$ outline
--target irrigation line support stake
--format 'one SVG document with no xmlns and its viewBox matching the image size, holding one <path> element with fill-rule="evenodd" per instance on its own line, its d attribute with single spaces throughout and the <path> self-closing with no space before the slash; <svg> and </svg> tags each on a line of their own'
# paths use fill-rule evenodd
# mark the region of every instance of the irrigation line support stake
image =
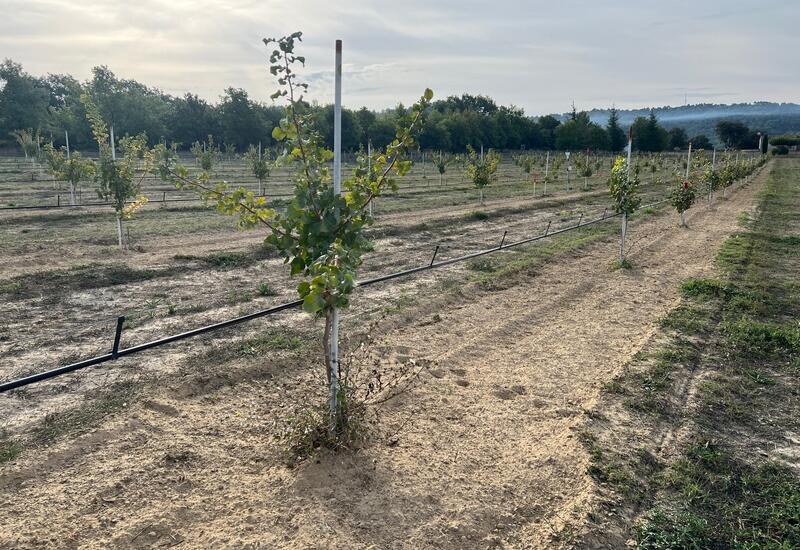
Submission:
<svg viewBox="0 0 800 550">
<path fill-rule="evenodd" d="M 579 220 L 577 224 L 577 227 L 580 228 L 582 221 L 583 216 L 583 212 L 581 212 L 580 215 Z"/>
<path fill-rule="evenodd" d="M 499 248 L 502 249 L 508 232 L 506 229 L 503 234 Z"/>
<path fill-rule="evenodd" d="M 430 262 L 429 267 L 433 266 L 439 249 L 440 247 L 440 245 L 436 245 L 433 255 Z"/>
<path fill-rule="evenodd" d="M 550 220 L 547 227 L 544 235 L 546 236 L 550 233 L 549 232 L 552 222 L 552 220 Z"/>
<path fill-rule="evenodd" d="M 118 357 L 119 349 L 123 327 L 125 320 L 125 316 L 118 316 L 117 321 L 115 335 L 112 350 L 112 358 L 117 359 Z"/>
</svg>

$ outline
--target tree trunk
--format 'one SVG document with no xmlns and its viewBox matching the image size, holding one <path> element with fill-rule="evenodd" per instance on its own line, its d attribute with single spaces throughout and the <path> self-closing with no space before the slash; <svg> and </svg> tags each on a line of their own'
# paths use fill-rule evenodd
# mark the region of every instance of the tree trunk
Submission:
<svg viewBox="0 0 800 550">
<path fill-rule="evenodd" d="M 339 418 L 338 387 L 339 374 L 338 369 L 338 342 L 334 342 L 338 337 L 338 331 L 334 326 L 337 320 L 337 313 L 334 308 L 326 311 L 325 318 L 325 327 L 323 339 L 323 344 L 325 357 L 326 377 L 329 393 L 330 432 L 335 433 Z"/>
<path fill-rule="evenodd" d="M 331 316 L 330 312 L 326 312 L 325 319 L 325 323 L 323 339 L 324 356 L 326 377 L 326 382 L 329 388 L 331 380 L 331 362 L 330 343 L 331 321 Z"/>
<path fill-rule="evenodd" d="M 72 206 L 76 205 L 76 199 L 75 186 L 74 184 L 70 182 L 69 186 L 70 192 L 70 203 Z"/>
<path fill-rule="evenodd" d="M 686 227 L 685 218 L 685 213 L 686 212 L 682 211 L 680 213 L 680 221 L 681 227 Z"/>
<path fill-rule="evenodd" d="M 483 190 L 481 187 L 479 191 L 480 193 L 480 205 L 484 205 Z"/>
<path fill-rule="evenodd" d="M 622 222 L 621 232 L 620 247 L 620 264 L 621 268 L 625 260 L 625 253 L 624 255 L 625 247 L 625 242 L 627 227 L 627 213 L 623 213 Z"/>
<path fill-rule="evenodd" d="M 116 219 L 117 221 L 117 225 L 118 241 L 120 249 L 124 251 L 124 240 L 123 231 L 122 218 L 118 215 Z"/>
</svg>

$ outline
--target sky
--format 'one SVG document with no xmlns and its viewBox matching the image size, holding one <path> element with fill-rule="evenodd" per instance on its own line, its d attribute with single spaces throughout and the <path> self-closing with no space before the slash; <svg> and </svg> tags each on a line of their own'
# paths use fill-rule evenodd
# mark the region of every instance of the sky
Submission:
<svg viewBox="0 0 800 550">
<path fill-rule="evenodd" d="M 67 73 L 85 81 L 94 65 L 107 65 L 120 78 L 132 78 L 176 96 L 190 91 L 215 103 L 226 87 L 244 88 L 255 99 L 267 101 L 276 84 L 268 71 L 268 50 L 261 40 L 303 30 L 302 52 L 308 60 L 303 74 L 311 86 L 307 97 L 327 104 L 333 97 L 334 40 L 344 40 L 343 101 L 349 107 L 391 108 L 399 102 L 410 104 L 429 86 L 438 98 L 465 93 L 488 95 L 501 104 L 522 107 L 530 115 L 570 111 L 573 101 L 578 110 L 610 107 L 631 108 L 711 102 L 724 103 L 759 101 L 798 102 L 800 86 L 796 39 L 800 21 L 800 3 L 774 0 L 747 1 L 557 1 L 466 0 L 385 2 L 342 0 L 172 0 L 165 2 L 150 0 L 0 0 L 0 58 L 12 58 L 31 74 Z"/>
</svg>

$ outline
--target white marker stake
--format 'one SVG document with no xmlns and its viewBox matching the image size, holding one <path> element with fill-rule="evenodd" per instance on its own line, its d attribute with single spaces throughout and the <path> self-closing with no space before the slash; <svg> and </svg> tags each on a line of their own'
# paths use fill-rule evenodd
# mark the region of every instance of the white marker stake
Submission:
<svg viewBox="0 0 800 550">
<path fill-rule="evenodd" d="M 621 237 L 620 244 L 620 264 L 624 263 L 624 250 L 627 227 L 627 212 L 623 212 L 622 219 Z M 629 133 L 628 150 L 627 154 L 626 177 L 628 183 L 630 180 L 631 160 L 632 152 L 632 134 Z"/>
<path fill-rule="evenodd" d="M 262 159 L 262 143 L 263 142 L 259 141 L 258 152 L 258 157 L 259 163 Z M 263 196 L 264 194 L 262 183 L 261 179 L 259 179 L 259 195 Z"/>
<path fill-rule="evenodd" d="M 124 242 L 122 222 L 122 219 L 118 214 L 117 219 L 118 241 L 120 249 L 124 249 Z M 113 124 L 110 128 L 110 138 L 112 153 L 112 160 L 116 161 L 115 140 L 114 128 Z"/>
<path fill-rule="evenodd" d="M 712 177 L 715 172 L 716 158 L 716 148 L 713 148 L 712 153 Z M 709 190 L 708 202 L 709 200 L 709 207 L 712 203 L 713 199 L 713 190 L 711 187 Z"/>
<path fill-rule="evenodd" d="M 690 173 L 691 158 L 692 148 L 692 144 L 690 141 L 689 144 L 687 159 L 687 165 L 686 169 L 685 180 L 689 181 Z"/>
<path fill-rule="evenodd" d="M 341 90 L 342 68 L 342 40 L 335 40 L 335 92 L 334 115 L 334 174 L 333 178 L 334 192 L 338 196 L 341 192 Z M 330 355 L 330 395 L 329 400 L 331 419 L 331 431 L 335 430 L 337 417 L 338 375 L 338 334 L 339 324 L 338 311 L 335 307 L 331 314 Z M 338 210 L 335 215 L 338 219 Z"/>
<path fill-rule="evenodd" d="M 368 160 L 368 173 L 371 180 L 371 140 L 368 140 L 368 145 L 367 149 L 368 157 L 367 162 Z M 375 199 L 373 198 L 369 203 L 369 214 L 371 218 L 373 215 L 373 204 Z"/>
<path fill-rule="evenodd" d="M 70 155 L 69 136 L 68 131 L 65 131 L 66 149 L 66 157 L 68 161 L 70 159 Z"/>
<path fill-rule="evenodd" d="M 110 129 L 110 137 L 112 152 L 112 160 L 116 160 L 115 144 L 115 140 L 114 127 L 113 124 Z"/>
<path fill-rule="evenodd" d="M 551 152 L 547 151 L 546 160 L 545 172 L 544 187 L 543 196 L 546 195 L 547 187 L 547 181 L 549 173 L 549 163 L 550 153 Z"/>
</svg>

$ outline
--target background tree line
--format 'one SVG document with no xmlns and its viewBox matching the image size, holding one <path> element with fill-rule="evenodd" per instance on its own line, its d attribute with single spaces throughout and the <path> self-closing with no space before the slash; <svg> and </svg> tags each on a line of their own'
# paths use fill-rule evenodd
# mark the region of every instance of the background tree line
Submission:
<svg viewBox="0 0 800 550">
<path fill-rule="evenodd" d="M 216 143 L 242 153 L 252 144 L 272 145 L 272 128 L 277 125 L 283 113 L 279 107 L 252 100 L 244 89 L 228 87 L 215 105 L 189 92 L 181 97 L 172 96 L 133 80 L 119 78 L 105 66 L 95 67 L 89 80 L 81 83 L 70 75 L 31 76 L 19 64 L 7 59 L 0 66 L 0 147 L 15 146 L 12 131 L 29 129 L 40 134 L 43 141 L 64 145 L 64 130 L 69 131 L 71 148 L 96 149 L 80 96 L 85 93 L 92 97 L 103 118 L 116 129 L 116 137 L 146 133 L 151 145 L 162 141 L 180 144 L 180 149 L 188 149 L 195 142 L 203 142 L 212 134 Z M 620 122 L 619 112 L 612 108 L 604 125 L 592 121 L 589 113 L 573 110 L 567 115 L 527 116 L 521 108 L 497 105 L 491 98 L 464 94 L 436 101 L 431 105 L 419 143 L 423 150 L 463 152 L 468 148 L 586 150 L 620 151 L 627 143 L 627 130 Z M 383 146 L 394 136 L 397 124 L 409 113 L 406 107 L 399 105 L 393 109 L 377 112 L 364 108 L 356 110 L 344 109 L 342 135 L 345 151 L 366 147 L 368 141 Z M 690 138 L 682 127 L 664 129 L 652 110 L 648 116 L 639 116 L 633 122 L 634 148 L 644 151 L 662 151 L 686 147 Z M 718 141 L 730 147 L 756 147 L 758 140 L 756 132 L 737 122 L 724 121 L 717 124 Z M 333 137 L 333 109 L 331 105 L 306 104 L 320 133 L 331 148 Z M 704 135 L 690 136 L 696 148 L 711 148 L 711 139 Z"/>
</svg>

